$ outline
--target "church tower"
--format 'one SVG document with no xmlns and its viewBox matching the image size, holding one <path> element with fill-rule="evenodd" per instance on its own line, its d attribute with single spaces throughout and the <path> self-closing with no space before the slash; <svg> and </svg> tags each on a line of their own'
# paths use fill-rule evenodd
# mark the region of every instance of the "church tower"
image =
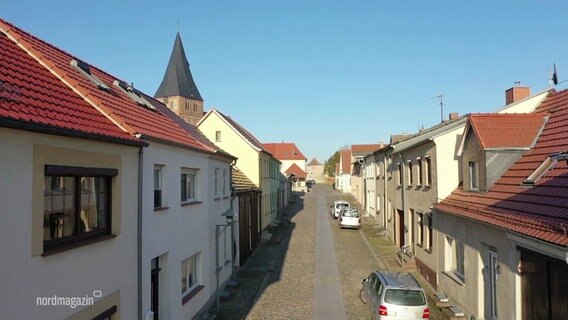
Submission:
<svg viewBox="0 0 568 320">
<path fill-rule="evenodd" d="M 174 45 L 163 80 L 154 97 L 166 105 L 173 111 L 188 123 L 195 125 L 202 118 L 204 109 L 203 100 L 193 79 L 185 53 L 179 32 L 178 31 Z"/>
</svg>

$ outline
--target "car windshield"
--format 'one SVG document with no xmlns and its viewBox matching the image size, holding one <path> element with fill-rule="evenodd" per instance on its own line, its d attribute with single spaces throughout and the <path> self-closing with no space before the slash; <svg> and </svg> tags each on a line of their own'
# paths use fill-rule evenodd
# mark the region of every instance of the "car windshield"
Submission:
<svg viewBox="0 0 568 320">
<path fill-rule="evenodd" d="M 347 203 L 338 203 L 336 206 L 336 208 L 340 209 L 341 208 L 347 207 L 350 205 Z"/>
<path fill-rule="evenodd" d="M 385 294 L 385 298 L 384 299 L 385 303 L 396 304 L 394 305 L 411 306 L 421 306 L 426 304 L 426 300 L 422 291 L 401 289 L 388 289 Z"/>
<path fill-rule="evenodd" d="M 357 218 L 359 217 L 359 213 L 357 209 L 353 209 L 355 210 L 344 210 L 343 215 L 345 217 L 353 217 Z"/>
</svg>

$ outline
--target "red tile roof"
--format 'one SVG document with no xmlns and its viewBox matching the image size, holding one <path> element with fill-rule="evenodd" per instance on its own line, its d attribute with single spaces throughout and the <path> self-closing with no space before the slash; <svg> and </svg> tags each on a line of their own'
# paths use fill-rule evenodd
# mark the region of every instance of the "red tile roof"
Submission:
<svg viewBox="0 0 568 320">
<path fill-rule="evenodd" d="M 349 149 L 343 149 L 345 150 L 341 150 L 341 169 L 343 173 L 350 174 L 351 172 L 351 150 Z"/>
<path fill-rule="evenodd" d="M 294 163 L 284 172 L 288 174 L 293 174 L 298 178 L 304 178 L 306 177 L 306 173 L 300 167 Z"/>
<path fill-rule="evenodd" d="M 535 146 L 518 160 L 495 184 L 487 193 L 466 192 L 460 189 L 455 191 L 447 198 L 436 205 L 436 209 L 448 213 L 473 219 L 487 223 L 545 241 L 564 246 L 568 246 L 568 166 L 567 161 L 560 161 L 549 171 L 536 181 L 533 187 L 522 186 L 523 181 L 529 177 L 553 152 L 564 152 L 568 150 L 568 90 L 551 94 L 543 104 L 547 108 L 536 111 L 550 110 L 551 114 Z"/>
<path fill-rule="evenodd" d="M 468 128 L 473 129 L 479 141 L 484 148 L 528 147 L 532 145 L 536 138 L 544 123 L 545 119 L 544 114 L 504 114 L 491 113 L 487 114 L 470 114 L 468 117 Z"/>
<path fill-rule="evenodd" d="M 148 139 L 177 145 L 195 150 L 209 152 L 204 146 L 173 121 L 158 111 L 154 111 L 140 106 L 121 89 L 112 84 L 117 78 L 89 64 L 90 72 L 110 88 L 110 92 L 98 89 L 88 78 L 84 76 L 70 64 L 71 60 L 80 60 L 79 59 L 51 45 L 0 19 L 0 29 L 4 30 L 16 42 L 27 50 L 29 54 L 39 60 L 76 92 L 86 100 L 90 101 L 105 116 L 131 135 L 139 134 Z"/>
<path fill-rule="evenodd" d="M 5 26 L 0 23 L 0 118 L 3 125 L 28 129 L 42 132 L 58 134 L 66 134 L 94 139 L 109 140 L 120 143 L 141 144 L 141 140 L 135 138 L 118 127 L 85 101 L 5 35 Z"/>
<path fill-rule="evenodd" d="M 356 145 L 351 145 L 351 149 L 354 156 L 361 156 L 369 154 L 381 148 L 383 146 L 380 144 L 358 144 Z"/>
<path fill-rule="evenodd" d="M 280 160 L 305 160 L 307 159 L 298 148 L 294 143 L 264 143 L 263 145 L 265 149 L 269 151 L 276 158 Z"/>
</svg>

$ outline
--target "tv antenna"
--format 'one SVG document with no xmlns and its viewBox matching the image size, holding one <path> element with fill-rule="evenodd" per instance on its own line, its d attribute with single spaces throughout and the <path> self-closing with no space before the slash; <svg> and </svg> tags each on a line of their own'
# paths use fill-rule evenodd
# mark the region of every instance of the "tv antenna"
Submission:
<svg viewBox="0 0 568 320">
<path fill-rule="evenodd" d="M 432 99 L 436 98 L 439 99 L 440 110 L 441 120 L 442 124 L 444 121 L 444 114 L 443 109 L 444 105 L 443 100 L 443 95 L 444 94 L 440 93 L 439 94 L 433 97 L 431 97 Z"/>
</svg>

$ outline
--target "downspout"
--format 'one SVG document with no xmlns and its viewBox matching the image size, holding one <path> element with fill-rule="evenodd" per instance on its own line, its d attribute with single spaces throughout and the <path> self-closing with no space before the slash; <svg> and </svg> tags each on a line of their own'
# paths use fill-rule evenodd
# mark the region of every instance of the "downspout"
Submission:
<svg viewBox="0 0 568 320">
<path fill-rule="evenodd" d="M 406 191 L 406 179 L 405 175 L 406 169 L 406 161 L 401 152 L 400 151 L 399 156 L 399 157 L 402 161 L 401 172 L 401 199 L 403 215 L 403 221 L 400 222 L 404 225 L 403 231 L 404 229 L 403 239 L 401 239 L 401 247 L 405 245 L 406 243 L 406 233 L 408 232 L 408 228 L 406 224 L 406 218 L 405 220 L 407 210 L 406 209 L 406 199 L 405 195 Z"/>
<path fill-rule="evenodd" d="M 143 146 L 140 146 L 138 153 L 138 179 L 137 202 L 138 206 L 137 211 L 137 281 L 138 295 L 137 293 L 138 301 L 138 319 L 143 319 L 142 308 L 142 241 L 142 202 L 143 180 Z"/>
<path fill-rule="evenodd" d="M 235 222 L 234 218 L 231 222 L 231 227 L 230 225 L 231 231 L 231 259 L 232 263 L 231 270 L 231 279 L 234 279 L 234 272 L 236 263 L 235 262 L 236 253 L 235 252 L 236 242 L 234 238 L 234 220 Z M 237 160 L 236 159 L 231 162 L 230 167 L 229 173 L 230 189 L 230 208 L 231 212 L 234 212 L 234 208 L 233 203 L 235 194 L 232 185 L 233 177 L 232 170 L 236 164 Z M 240 225 L 240 221 L 239 219 L 239 223 Z"/>
</svg>

